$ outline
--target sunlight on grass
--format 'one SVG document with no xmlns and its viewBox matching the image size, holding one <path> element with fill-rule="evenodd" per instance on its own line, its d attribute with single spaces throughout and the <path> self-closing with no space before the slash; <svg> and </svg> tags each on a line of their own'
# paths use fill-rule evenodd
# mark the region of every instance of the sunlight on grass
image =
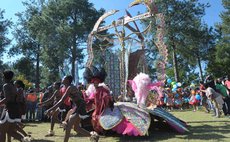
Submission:
<svg viewBox="0 0 230 142">
<path fill-rule="evenodd" d="M 102 142 L 120 142 L 124 141 L 129 142 L 141 142 L 139 141 L 146 142 L 159 141 L 163 142 L 167 141 L 174 142 L 183 142 L 190 141 L 188 142 L 217 141 L 226 141 L 226 142 L 230 140 L 230 119 L 226 117 L 222 116 L 221 118 L 215 118 L 210 115 L 213 115 L 204 112 L 200 110 L 196 112 L 189 110 L 184 111 L 173 111 L 172 113 L 177 117 L 187 122 L 190 132 L 185 134 L 179 134 L 166 127 L 158 127 L 159 124 L 157 122 L 154 126 L 156 125 L 156 127 L 149 130 L 149 136 L 141 137 L 133 137 L 117 135 L 112 137 L 113 136 L 102 136 L 99 141 Z M 45 137 L 49 129 L 50 125 L 49 123 L 26 123 L 25 130 L 30 133 L 34 139 L 33 142 L 63 142 L 64 131 L 61 127 L 60 129 L 58 124 L 55 125 L 55 136 L 51 137 Z M 72 130 L 71 135 L 69 142 L 87 142 L 90 140 L 86 137 L 81 137 L 77 136 L 77 133 Z"/>
</svg>

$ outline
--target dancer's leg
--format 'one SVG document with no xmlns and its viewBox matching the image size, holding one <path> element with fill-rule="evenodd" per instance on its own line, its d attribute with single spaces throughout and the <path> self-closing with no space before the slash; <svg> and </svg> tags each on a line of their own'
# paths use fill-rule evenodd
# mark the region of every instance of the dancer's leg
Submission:
<svg viewBox="0 0 230 142">
<path fill-rule="evenodd" d="M 15 139 L 21 141 L 23 138 L 23 136 L 17 132 L 17 127 L 16 129 L 17 125 L 16 123 L 9 123 L 9 128 L 7 132 L 7 133 Z"/>
<path fill-rule="evenodd" d="M 78 114 L 74 124 L 74 130 L 78 133 L 82 134 L 84 136 L 90 136 L 90 133 L 86 130 L 80 127 L 80 125 L 79 125 L 81 121 L 81 118 L 79 116 Z"/>
<path fill-rule="evenodd" d="M 6 138 L 6 136 L 7 130 L 9 126 L 7 122 L 6 122 L 2 124 L 0 124 L 0 142 L 5 142 Z"/>
<path fill-rule="evenodd" d="M 64 141 L 64 142 L 68 142 L 70 135 L 70 134 L 72 127 L 74 124 L 76 117 L 77 114 L 73 115 L 69 115 L 71 116 L 69 117 L 65 132 Z"/>
</svg>

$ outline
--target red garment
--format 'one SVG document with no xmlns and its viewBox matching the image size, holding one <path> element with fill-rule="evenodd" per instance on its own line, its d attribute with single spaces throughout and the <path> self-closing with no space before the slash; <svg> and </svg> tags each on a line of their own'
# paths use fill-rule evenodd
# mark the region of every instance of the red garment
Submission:
<svg viewBox="0 0 230 142">
<path fill-rule="evenodd" d="M 205 89 L 204 85 L 201 84 L 199 88 L 201 90 L 205 90 Z M 205 96 L 205 93 L 201 91 L 200 90 L 201 93 L 200 94 L 201 96 Z"/>
<path fill-rule="evenodd" d="M 68 106 L 71 106 L 70 97 L 68 97 L 64 100 L 64 104 Z M 60 89 L 60 93 L 62 97 L 65 93 L 66 89 L 67 88 L 63 87 Z"/>
<path fill-rule="evenodd" d="M 86 106 L 86 111 L 89 111 L 95 108 L 94 103 L 94 98 L 95 94 L 92 94 L 92 95 L 88 97 L 85 92 L 86 91 L 82 91 L 84 102 L 85 100 Z"/>
<path fill-rule="evenodd" d="M 95 131 L 99 133 L 99 132 L 103 132 L 103 128 L 100 126 L 99 119 L 100 116 L 107 107 L 110 107 L 113 102 L 112 99 L 111 95 L 110 97 L 110 92 L 106 89 L 102 87 L 98 87 L 97 89 L 96 87 L 96 92 L 94 100 L 95 105 L 95 109 L 92 115 L 92 124 Z"/>
<path fill-rule="evenodd" d="M 225 84 L 228 89 L 230 89 L 230 81 L 228 80 L 227 81 L 226 79 Z"/>
</svg>

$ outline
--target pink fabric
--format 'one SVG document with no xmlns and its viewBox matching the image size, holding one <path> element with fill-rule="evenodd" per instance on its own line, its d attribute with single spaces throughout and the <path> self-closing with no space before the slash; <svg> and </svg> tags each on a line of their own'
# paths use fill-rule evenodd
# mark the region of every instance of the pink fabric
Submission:
<svg viewBox="0 0 230 142">
<path fill-rule="evenodd" d="M 196 96 L 192 95 L 189 101 L 190 106 L 191 105 L 195 105 L 199 103 L 199 101 L 194 97 Z"/>
<path fill-rule="evenodd" d="M 128 80 L 128 81 L 132 88 L 135 93 L 136 101 L 137 99 L 137 104 L 138 106 L 143 105 L 145 105 L 146 101 L 148 95 L 150 90 L 156 90 L 160 96 L 163 96 L 159 87 L 160 86 L 164 83 L 160 82 L 154 83 L 151 83 L 151 79 L 148 74 L 142 73 L 140 73 L 136 76 L 135 76 L 133 80 Z"/>
<path fill-rule="evenodd" d="M 160 87 L 161 86 L 163 86 L 163 83 L 161 82 L 157 82 L 155 83 L 151 83 L 146 87 L 150 90 L 154 90 L 157 91 L 157 92 L 159 96 L 159 98 L 160 98 L 164 97 L 162 93 L 163 92 Z"/>
<path fill-rule="evenodd" d="M 137 88 L 137 87 L 136 83 L 132 80 L 128 80 L 128 82 L 131 86 L 133 91 L 136 92 Z"/>
<path fill-rule="evenodd" d="M 119 134 L 131 136 L 141 136 L 140 132 L 138 131 L 136 127 L 125 118 L 117 125 L 117 126 L 112 129 L 112 130 L 117 132 Z"/>
<path fill-rule="evenodd" d="M 226 79 L 225 84 L 228 89 L 230 89 L 230 81 L 228 80 L 227 81 Z"/>
</svg>

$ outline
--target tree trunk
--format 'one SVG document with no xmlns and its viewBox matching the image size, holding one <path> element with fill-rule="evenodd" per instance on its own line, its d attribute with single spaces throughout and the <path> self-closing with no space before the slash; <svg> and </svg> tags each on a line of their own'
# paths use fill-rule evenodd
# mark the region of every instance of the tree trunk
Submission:
<svg viewBox="0 0 230 142">
<path fill-rule="evenodd" d="M 200 57 L 198 55 L 197 59 L 200 72 L 200 75 L 201 81 L 204 81 L 202 68 L 201 63 Z"/>
<path fill-rule="evenodd" d="M 179 78 L 178 69 L 178 65 L 176 53 L 176 48 L 174 44 L 172 45 L 173 51 L 173 61 L 174 69 L 174 73 L 175 81 L 178 82 L 179 82 Z"/>
<path fill-rule="evenodd" d="M 72 45 L 72 51 L 71 49 L 72 53 L 72 62 L 71 63 L 72 67 L 71 72 L 73 79 L 75 79 L 75 62 L 77 58 L 77 54 L 76 51 L 77 51 L 76 47 L 77 49 L 76 44 L 76 37 L 74 33 Z"/>
<path fill-rule="evenodd" d="M 39 66 L 40 62 L 40 45 L 38 45 L 37 49 L 37 53 L 36 57 L 37 55 L 36 60 L 36 76 L 35 74 L 36 78 L 35 87 L 38 92 L 40 88 L 39 83 L 40 85 L 40 70 Z"/>
</svg>

